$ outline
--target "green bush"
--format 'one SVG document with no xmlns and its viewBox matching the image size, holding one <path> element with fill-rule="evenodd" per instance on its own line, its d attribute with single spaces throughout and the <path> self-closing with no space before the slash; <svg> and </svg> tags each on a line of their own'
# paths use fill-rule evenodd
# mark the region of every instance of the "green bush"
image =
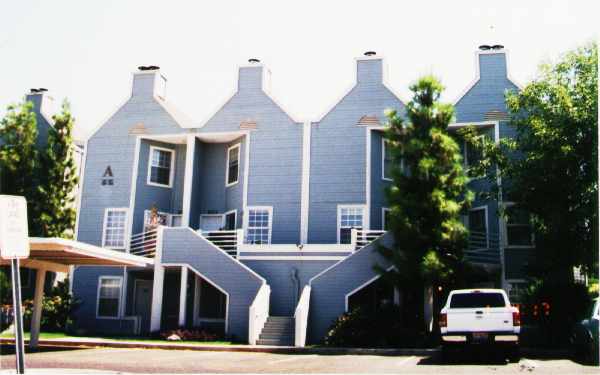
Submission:
<svg viewBox="0 0 600 375">
<path fill-rule="evenodd" d="M 561 284 L 549 281 L 533 281 L 524 293 L 523 298 L 524 305 L 528 308 L 524 311 L 524 323 L 531 325 L 538 334 L 536 345 L 555 347 L 565 347 L 576 323 L 585 318 L 586 313 L 592 302 L 592 297 L 589 293 L 588 287 L 583 284 Z"/>
<path fill-rule="evenodd" d="M 73 323 L 73 314 L 78 305 L 78 301 L 73 299 L 73 297 L 69 292 L 69 279 L 63 281 L 59 281 L 43 299 L 43 307 L 41 319 L 41 330 L 45 332 L 66 332 Z M 23 302 L 24 308 L 24 318 L 26 330 L 29 328 L 33 312 L 33 300 L 27 300 Z"/>
<path fill-rule="evenodd" d="M 329 329 L 324 341 L 324 345 L 339 347 L 361 347 L 365 348 L 372 347 L 382 348 L 387 347 L 417 347 L 422 346 L 425 342 L 425 335 L 412 327 L 406 327 L 402 324 L 401 317 L 402 313 L 399 307 L 389 304 L 375 310 L 357 308 L 338 317 Z"/>
</svg>

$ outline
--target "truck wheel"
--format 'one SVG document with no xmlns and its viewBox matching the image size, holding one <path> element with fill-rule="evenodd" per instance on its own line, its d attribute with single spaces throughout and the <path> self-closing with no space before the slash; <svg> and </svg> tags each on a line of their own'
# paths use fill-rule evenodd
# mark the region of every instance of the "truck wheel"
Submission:
<svg viewBox="0 0 600 375">
<path fill-rule="evenodd" d="M 515 363 L 519 362 L 520 358 L 520 351 L 518 346 L 515 346 L 508 349 L 507 357 L 510 363 Z"/>
</svg>

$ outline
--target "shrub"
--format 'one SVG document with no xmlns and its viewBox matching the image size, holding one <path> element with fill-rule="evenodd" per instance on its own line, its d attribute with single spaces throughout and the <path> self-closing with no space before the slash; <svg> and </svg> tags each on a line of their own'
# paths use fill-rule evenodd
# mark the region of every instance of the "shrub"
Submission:
<svg viewBox="0 0 600 375">
<path fill-rule="evenodd" d="M 413 327 L 405 327 L 402 323 L 400 307 L 388 304 L 376 310 L 372 310 L 359 307 L 338 317 L 329 329 L 324 341 L 326 346 L 347 347 L 419 347 L 425 343 L 425 335 Z"/>
<path fill-rule="evenodd" d="M 568 345 L 568 340 L 576 323 L 583 319 L 592 302 L 587 286 L 580 284 L 559 284 L 546 281 L 533 281 L 525 291 L 523 297 L 524 304 L 523 308 L 524 323 L 532 325 L 540 335 L 536 339 L 538 345 L 561 347 Z"/>
<path fill-rule="evenodd" d="M 79 303 L 73 297 L 69 292 L 69 279 L 63 281 L 59 281 L 48 294 L 44 296 L 42 304 L 41 330 L 47 332 L 65 332 L 73 323 L 73 314 Z M 23 302 L 24 319 L 26 328 L 30 327 L 30 324 L 33 313 L 33 300 L 27 300 Z"/>
</svg>

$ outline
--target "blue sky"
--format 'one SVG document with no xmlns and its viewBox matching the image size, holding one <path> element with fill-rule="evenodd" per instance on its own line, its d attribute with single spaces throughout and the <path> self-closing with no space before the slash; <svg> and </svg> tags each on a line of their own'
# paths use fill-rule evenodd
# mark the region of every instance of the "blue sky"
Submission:
<svg viewBox="0 0 600 375">
<path fill-rule="evenodd" d="M 475 73 L 473 52 L 479 44 L 501 43 L 510 51 L 509 60 L 511 76 L 523 84 L 534 76 L 539 62 L 557 57 L 560 53 L 596 38 L 600 2 L 596 1 L 375 1 L 167 1 L 63 1 L 21 0 L 3 4 L 0 16 L 0 115 L 4 115 L 7 104 L 19 101 L 30 87 L 47 87 L 57 108 L 64 98 L 68 97 L 77 120 L 76 134 L 83 139 L 96 127 L 128 96 L 132 73 L 138 65 L 159 65 L 167 80 L 167 98 L 198 123 L 209 117 L 231 92 L 236 80 L 236 69 L 252 56 L 260 59 L 271 69 L 271 93 L 288 109 L 302 119 L 315 119 L 335 101 L 352 82 L 355 57 L 367 50 L 374 50 L 386 57 L 389 84 L 405 99 L 409 97 L 408 85 L 421 75 L 433 73 L 440 77 L 447 87 L 444 100 L 452 101 L 473 78 Z"/>
</svg>

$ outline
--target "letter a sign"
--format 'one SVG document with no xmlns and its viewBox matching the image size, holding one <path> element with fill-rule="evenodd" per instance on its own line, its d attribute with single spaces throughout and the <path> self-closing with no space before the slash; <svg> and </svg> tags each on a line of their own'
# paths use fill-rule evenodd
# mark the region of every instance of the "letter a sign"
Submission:
<svg viewBox="0 0 600 375">
<path fill-rule="evenodd" d="M 29 245 L 27 211 L 27 204 L 25 198 L 21 196 L 0 195 L 0 256 L 4 259 L 16 259 L 29 257 L 30 250 Z"/>
</svg>

